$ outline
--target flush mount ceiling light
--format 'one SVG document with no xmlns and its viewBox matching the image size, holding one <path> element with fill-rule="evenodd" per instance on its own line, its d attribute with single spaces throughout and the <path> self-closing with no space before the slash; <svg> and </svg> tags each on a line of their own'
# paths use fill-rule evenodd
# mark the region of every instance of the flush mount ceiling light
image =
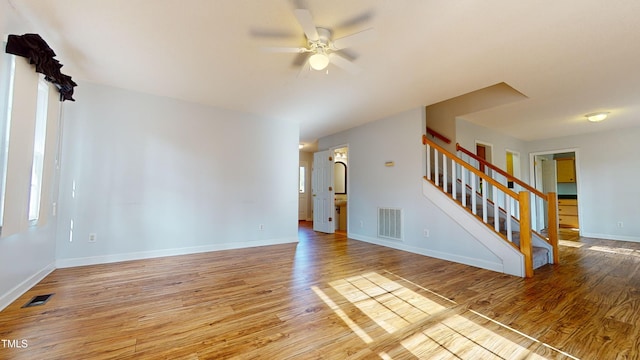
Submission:
<svg viewBox="0 0 640 360">
<path fill-rule="evenodd" d="M 302 143 L 299 144 L 299 149 L 303 149 L 305 145 Z"/>
<path fill-rule="evenodd" d="M 602 121 L 606 119 L 609 113 L 610 112 L 600 112 L 596 113 L 593 113 L 585 115 L 586 118 L 591 122 L 598 122 Z"/>
</svg>

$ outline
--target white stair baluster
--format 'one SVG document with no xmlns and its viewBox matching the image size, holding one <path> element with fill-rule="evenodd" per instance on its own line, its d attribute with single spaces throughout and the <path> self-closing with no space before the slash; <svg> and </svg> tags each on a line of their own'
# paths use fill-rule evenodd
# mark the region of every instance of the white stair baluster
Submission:
<svg viewBox="0 0 640 360">
<path fill-rule="evenodd" d="M 484 224 L 488 223 L 488 217 L 487 212 L 488 214 L 487 199 L 487 190 L 486 192 L 487 185 L 487 181 L 483 178 L 481 178 L 481 188 L 483 189 L 482 196 L 482 217 Z"/>
<path fill-rule="evenodd" d="M 511 223 L 512 210 L 511 201 L 507 201 L 506 216 L 506 225 L 507 239 L 511 242 L 513 242 L 512 229 L 512 221 Z"/>
<path fill-rule="evenodd" d="M 426 165 L 427 169 L 426 170 L 427 174 L 427 178 L 428 180 L 432 180 L 431 169 L 431 147 L 428 143 L 427 146 L 427 161 Z"/>
<path fill-rule="evenodd" d="M 448 184 L 447 167 L 446 154 L 443 153 L 442 155 L 443 173 L 443 190 L 446 194 L 448 191 Z"/>
<path fill-rule="evenodd" d="M 457 168 L 456 162 L 453 158 L 451 161 L 451 169 L 452 175 L 451 173 L 452 189 L 452 196 L 455 201 L 457 197 L 457 176 L 456 172 Z"/>
<path fill-rule="evenodd" d="M 437 149 L 435 149 L 434 152 L 434 170 L 435 182 L 436 186 L 439 186 L 440 182 L 439 179 L 439 174 L 438 161 L 439 153 Z"/>
<path fill-rule="evenodd" d="M 462 206 L 466 208 L 467 202 L 466 191 L 466 177 L 467 169 L 463 167 L 461 167 L 461 196 Z"/>
<path fill-rule="evenodd" d="M 500 232 L 500 224 L 499 226 L 500 220 L 499 215 L 500 215 L 498 203 L 498 189 L 494 187 L 493 197 L 494 207 L 494 228 L 496 232 Z"/>
<path fill-rule="evenodd" d="M 476 181 L 476 176 L 474 173 L 470 172 L 471 192 L 471 200 L 472 212 L 475 216 L 477 213 L 477 200 L 476 187 L 477 179 Z"/>
</svg>

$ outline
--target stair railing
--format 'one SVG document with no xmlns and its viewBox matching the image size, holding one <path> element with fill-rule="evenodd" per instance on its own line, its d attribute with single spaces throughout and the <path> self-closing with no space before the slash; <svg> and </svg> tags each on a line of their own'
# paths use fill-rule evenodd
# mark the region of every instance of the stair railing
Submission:
<svg viewBox="0 0 640 360">
<path fill-rule="evenodd" d="M 422 141 L 427 149 L 427 169 L 425 179 L 433 183 L 444 192 L 469 211 L 486 225 L 494 229 L 501 237 L 524 255 L 525 265 L 525 277 L 533 277 L 533 257 L 531 235 L 530 193 L 527 191 L 515 192 L 430 140 L 423 134 Z M 516 246 L 513 241 L 514 230 L 510 219 L 515 216 L 514 209 L 518 210 L 520 221 L 519 229 L 520 237 L 520 247 Z M 500 223 L 500 211 L 504 211 L 506 220 L 503 229 Z M 493 207 L 493 226 L 489 221 L 489 206 Z M 468 201 L 466 194 L 470 190 L 471 209 L 467 209 Z M 477 193 L 481 194 L 481 204 L 477 204 L 478 198 Z M 461 190 L 461 196 L 458 200 L 458 186 Z M 478 215 L 479 205 L 482 210 L 482 214 Z M 492 199 L 487 199 L 490 192 Z"/>
<path fill-rule="evenodd" d="M 523 191 L 528 191 L 531 195 L 530 201 L 533 210 L 531 214 L 535 221 L 532 221 L 532 230 L 541 238 L 546 239 L 553 249 L 553 259 L 554 263 L 559 263 L 558 244 L 557 194 L 553 192 L 545 194 L 519 179 L 481 158 L 472 152 L 456 143 L 456 150 L 462 154 L 460 157 L 471 165 L 475 165 L 476 169 L 484 168 L 484 173 L 501 183 L 506 184 L 516 192 Z M 547 232 L 546 236 L 541 234 L 543 227 L 546 227 Z M 519 214 L 516 214 L 515 218 L 520 220 Z M 545 226 L 543 219 L 548 219 Z"/>
<path fill-rule="evenodd" d="M 437 138 L 446 143 L 446 144 L 450 144 L 451 142 L 451 140 L 445 136 L 435 130 L 431 128 L 427 127 L 426 130 L 427 134 L 432 136 L 433 138 Z"/>
</svg>

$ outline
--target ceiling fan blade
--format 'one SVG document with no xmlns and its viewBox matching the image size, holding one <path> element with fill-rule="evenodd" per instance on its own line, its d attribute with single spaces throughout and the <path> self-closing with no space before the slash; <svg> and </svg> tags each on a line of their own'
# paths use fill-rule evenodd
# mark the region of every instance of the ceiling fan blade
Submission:
<svg viewBox="0 0 640 360">
<path fill-rule="evenodd" d="M 347 28 L 361 25 L 361 24 L 369 21 L 373 18 L 374 14 L 373 10 L 369 10 L 364 12 L 351 17 L 351 18 L 346 19 L 337 25 L 338 28 Z"/>
<path fill-rule="evenodd" d="M 331 63 L 353 74 L 357 74 L 361 72 L 362 68 L 357 65 L 349 60 L 335 53 L 331 53 L 328 55 Z"/>
<path fill-rule="evenodd" d="M 301 53 L 308 52 L 308 49 L 301 47 L 264 47 L 266 48 L 262 48 L 262 50 L 267 52 L 282 53 Z"/>
<path fill-rule="evenodd" d="M 305 53 L 301 53 L 295 56 L 295 58 L 292 63 L 291 65 L 296 68 L 302 66 L 304 66 L 308 61 L 309 56 L 310 58 L 310 53 L 306 52 Z"/>
<path fill-rule="evenodd" d="M 338 50 L 350 47 L 357 44 L 367 42 L 372 40 L 375 36 L 375 30 L 372 28 L 365 30 L 337 39 L 332 42 L 332 49 Z"/>
<path fill-rule="evenodd" d="M 303 77 L 306 78 L 308 77 L 311 72 L 310 66 L 308 63 L 308 59 L 301 67 L 296 77 L 299 78 Z"/>
<path fill-rule="evenodd" d="M 254 28 L 250 30 L 250 36 L 257 38 L 280 39 L 289 39 L 296 38 L 299 34 L 286 30 L 269 29 L 261 28 Z"/>
<path fill-rule="evenodd" d="M 306 9 L 295 9 L 294 13 L 306 36 L 309 40 L 314 41 L 318 40 L 319 36 L 316 27 L 314 23 L 310 12 Z"/>
</svg>

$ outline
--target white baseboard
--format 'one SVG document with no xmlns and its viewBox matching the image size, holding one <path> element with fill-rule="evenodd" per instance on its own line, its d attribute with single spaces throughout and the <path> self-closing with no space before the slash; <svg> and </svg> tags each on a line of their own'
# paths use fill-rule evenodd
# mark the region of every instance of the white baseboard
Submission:
<svg viewBox="0 0 640 360">
<path fill-rule="evenodd" d="M 349 233 L 348 238 L 374 244 L 408 252 L 431 257 L 444 260 L 463 264 L 484 269 L 492 270 L 497 272 L 504 273 L 504 267 L 502 263 L 492 262 L 486 261 L 481 259 L 471 258 L 459 255 L 410 246 L 398 241 L 390 241 L 372 237 Z"/>
<path fill-rule="evenodd" d="M 581 231 L 580 236 L 584 237 L 602 239 L 608 240 L 623 241 L 636 242 L 640 242 L 640 237 L 636 236 L 623 236 L 607 234 L 588 233 L 582 232 Z"/>
<path fill-rule="evenodd" d="M 264 246 L 299 242 L 297 237 L 290 238 L 285 238 L 242 242 L 217 244 L 193 247 L 169 249 L 117 254 L 77 258 L 56 259 L 56 268 L 66 268 L 82 266 L 102 264 L 153 258 L 184 255 L 225 250 Z"/>
<path fill-rule="evenodd" d="M 1 311 L 12 303 L 34 286 L 42 280 L 48 275 L 56 269 L 55 264 L 51 263 L 15 287 L 5 294 L 0 297 L 0 311 Z"/>
<path fill-rule="evenodd" d="M 501 270 L 496 270 L 500 272 L 516 276 L 525 277 L 524 260 L 524 255 L 518 250 L 503 240 L 490 229 L 479 221 L 468 211 L 452 201 L 450 197 L 432 184 L 426 180 L 423 180 L 423 194 L 426 198 L 440 209 L 478 242 L 484 246 L 496 256 L 500 261 Z M 488 262 L 486 260 L 470 258 L 471 264 L 462 261 L 450 260 L 491 270 L 495 270 L 495 267 L 485 267 L 481 264 Z M 466 257 L 453 254 L 445 254 L 445 256 L 452 256 L 457 258 L 466 259 Z"/>
</svg>

